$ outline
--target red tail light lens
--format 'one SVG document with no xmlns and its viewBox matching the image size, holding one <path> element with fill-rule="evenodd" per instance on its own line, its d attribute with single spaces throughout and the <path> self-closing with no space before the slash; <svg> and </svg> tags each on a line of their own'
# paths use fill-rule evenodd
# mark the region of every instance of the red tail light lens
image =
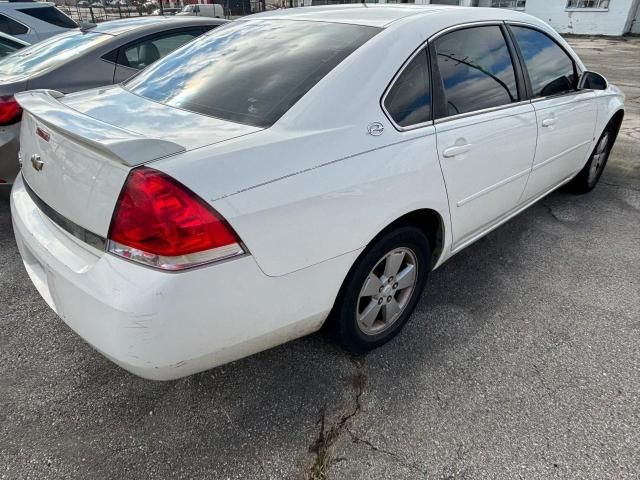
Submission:
<svg viewBox="0 0 640 480">
<path fill-rule="evenodd" d="M 0 98 L 0 126 L 7 126 L 16 123 L 21 120 L 22 113 L 22 109 L 16 101 L 13 96 L 5 96 Z"/>
<path fill-rule="evenodd" d="M 223 218 L 210 206 L 186 187 L 164 173 L 145 167 L 141 167 L 131 171 L 125 183 L 114 212 L 109 233 L 108 252 L 154 267 L 166 270 L 179 270 L 243 254 L 244 251 L 236 234 Z"/>
</svg>

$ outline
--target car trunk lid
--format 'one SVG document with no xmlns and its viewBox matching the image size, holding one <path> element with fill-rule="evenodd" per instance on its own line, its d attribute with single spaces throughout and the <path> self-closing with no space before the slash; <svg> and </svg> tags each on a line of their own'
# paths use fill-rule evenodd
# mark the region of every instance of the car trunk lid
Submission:
<svg viewBox="0 0 640 480">
<path fill-rule="evenodd" d="M 150 137 L 160 137 L 183 146 L 187 151 L 263 130 L 262 128 L 223 120 L 165 105 L 132 93 L 118 85 L 84 91 L 65 96 L 61 101 L 67 106 L 83 114 L 100 121 Z"/>
<path fill-rule="evenodd" d="M 24 110 L 20 139 L 20 150 L 23 177 L 29 188 L 39 201 L 76 226 L 101 237 L 107 237 L 112 214 L 121 189 L 131 168 L 151 161 L 180 153 L 201 146 L 202 142 L 194 141 L 194 136 L 169 135 L 164 131 L 154 132 L 145 126 L 146 111 L 127 120 L 127 115 L 114 113 L 116 109 L 126 110 L 129 106 L 119 103 L 115 106 L 106 104 L 104 110 L 112 112 L 101 119 L 77 110 L 64 103 L 64 94 L 48 90 L 37 90 L 17 94 L 16 99 Z M 219 133 L 212 135 L 218 141 L 237 136 L 238 131 L 232 128 L 224 134 Z M 164 107 L 169 112 L 164 112 L 165 121 L 172 126 L 171 107 Z M 132 130 L 138 124 L 140 128 Z"/>
</svg>

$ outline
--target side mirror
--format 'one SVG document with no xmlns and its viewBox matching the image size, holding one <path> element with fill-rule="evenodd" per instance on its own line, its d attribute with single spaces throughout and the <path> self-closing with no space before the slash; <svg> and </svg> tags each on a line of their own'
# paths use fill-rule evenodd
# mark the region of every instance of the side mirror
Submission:
<svg viewBox="0 0 640 480">
<path fill-rule="evenodd" d="M 606 90 L 608 87 L 608 83 L 605 77 L 598 73 L 590 71 L 584 71 L 581 75 L 578 84 L 578 89 L 581 90 L 587 89 L 596 90 Z"/>
</svg>

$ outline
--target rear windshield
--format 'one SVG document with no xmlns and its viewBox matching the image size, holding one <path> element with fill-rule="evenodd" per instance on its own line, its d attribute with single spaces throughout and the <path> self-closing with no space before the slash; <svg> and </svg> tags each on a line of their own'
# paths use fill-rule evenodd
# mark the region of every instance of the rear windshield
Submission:
<svg viewBox="0 0 640 480">
<path fill-rule="evenodd" d="M 283 20 L 237 20 L 197 39 L 159 61 L 128 81 L 124 86 L 135 94 L 175 107 L 236 122 L 255 126 L 268 127 L 276 121 L 320 80 L 346 57 L 378 32 L 378 28 L 345 24 Z"/>
<path fill-rule="evenodd" d="M 79 26 L 70 18 L 53 6 L 48 7 L 44 7 L 20 9 L 17 10 L 22 13 L 30 16 L 50 24 L 64 28 L 75 28 Z"/>
<path fill-rule="evenodd" d="M 41 42 L 17 51 L 12 54 L 0 59 L 0 74 L 10 75 L 15 74 L 28 74 L 33 75 L 62 64 L 83 54 L 94 47 L 114 37 L 107 35 L 74 30 L 59 34 Z"/>
</svg>

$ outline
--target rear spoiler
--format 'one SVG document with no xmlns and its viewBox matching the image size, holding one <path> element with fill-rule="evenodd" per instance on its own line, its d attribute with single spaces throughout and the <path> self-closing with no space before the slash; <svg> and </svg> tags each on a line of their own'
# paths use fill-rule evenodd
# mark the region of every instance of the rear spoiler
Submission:
<svg viewBox="0 0 640 480">
<path fill-rule="evenodd" d="M 55 90 L 33 90 L 16 94 L 15 98 L 24 110 L 33 116 L 37 121 L 48 128 L 102 153 L 118 162 L 131 167 L 164 157 L 177 154 L 186 151 L 185 147 L 176 143 L 135 133 L 101 121 L 70 108 L 58 100 L 65 95 Z"/>
</svg>

